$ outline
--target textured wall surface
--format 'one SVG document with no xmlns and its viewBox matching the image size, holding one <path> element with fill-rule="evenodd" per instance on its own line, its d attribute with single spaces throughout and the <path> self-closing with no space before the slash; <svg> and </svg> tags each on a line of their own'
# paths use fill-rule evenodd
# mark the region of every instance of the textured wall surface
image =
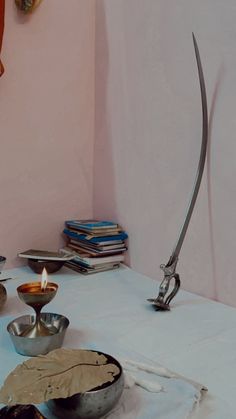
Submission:
<svg viewBox="0 0 236 419">
<path fill-rule="evenodd" d="M 201 106 L 196 64 L 191 35 L 193 30 L 198 41 L 206 80 L 210 119 L 210 145 L 207 164 L 193 217 L 181 252 L 178 266 L 183 288 L 236 306 L 236 268 L 235 249 L 236 213 L 236 163 L 235 120 L 236 96 L 236 55 L 235 50 L 236 28 L 236 9 L 234 1 L 192 0 L 183 0 L 176 2 L 169 0 L 97 0 L 96 21 L 96 94 L 94 207 L 96 216 L 118 220 L 129 233 L 129 263 L 133 268 L 154 278 L 163 278 L 158 264 L 167 262 L 179 232 L 193 185 L 199 157 L 201 138 Z"/>
<path fill-rule="evenodd" d="M 90 216 L 92 212 L 92 177 L 94 125 L 94 22 L 95 0 L 45 0 L 31 16 L 23 16 L 17 13 L 14 2 L 6 0 L 5 29 L 2 56 L 6 72 L 0 80 L 0 125 L 1 129 L 0 176 L 0 192 L 1 196 L 0 211 L 0 253 L 8 258 L 8 267 L 15 266 L 20 262 L 16 258 L 17 252 L 33 247 L 38 248 L 57 249 L 62 239 L 61 234 L 64 220 L 68 218 Z"/>
</svg>

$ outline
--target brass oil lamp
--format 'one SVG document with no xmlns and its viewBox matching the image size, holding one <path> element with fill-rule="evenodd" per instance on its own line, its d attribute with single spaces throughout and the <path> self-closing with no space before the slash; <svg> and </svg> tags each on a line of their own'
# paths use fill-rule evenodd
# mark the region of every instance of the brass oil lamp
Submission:
<svg viewBox="0 0 236 419">
<path fill-rule="evenodd" d="M 57 333 L 57 329 L 53 326 L 48 327 L 41 319 L 41 309 L 46 305 L 51 302 L 57 293 L 58 285 L 52 282 L 48 282 L 47 277 L 47 272 L 45 268 L 43 269 L 41 282 L 36 282 L 26 283 L 21 285 L 17 288 L 17 292 L 20 299 L 26 304 L 33 308 L 35 312 L 35 320 L 34 324 L 25 329 L 21 334 L 21 336 L 31 338 L 54 335 L 53 334 Z"/>
</svg>

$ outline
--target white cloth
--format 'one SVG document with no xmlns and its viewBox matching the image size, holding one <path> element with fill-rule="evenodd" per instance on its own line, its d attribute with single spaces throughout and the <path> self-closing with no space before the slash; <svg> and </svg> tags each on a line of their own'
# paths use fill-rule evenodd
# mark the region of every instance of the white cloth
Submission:
<svg viewBox="0 0 236 419">
<path fill-rule="evenodd" d="M 91 278 L 83 277 L 75 274 L 71 271 L 60 271 L 49 279 L 59 284 L 59 289 L 56 297 L 44 311 L 49 311 L 63 314 L 69 318 L 70 326 L 67 332 L 63 346 L 70 348 L 90 348 L 110 354 L 121 361 L 128 376 L 130 385 L 135 380 L 137 384 L 125 389 L 118 404 L 106 418 L 115 419 L 188 419 L 194 407 L 201 398 L 201 387 L 157 364 L 159 358 L 156 348 L 168 339 L 168 326 L 177 320 L 175 313 L 156 313 L 145 301 L 145 296 L 150 296 L 151 291 L 146 289 L 145 280 L 131 279 L 132 272 L 128 270 L 129 276 L 125 276 L 126 270 L 121 269 L 113 273 L 114 277 L 107 273 L 98 274 Z M 14 318 L 27 313 L 32 313 L 31 309 L 23 304 L 16 295 L 16 287 L 21 283 L 39 279 L 30 270 L 24 269 L 22 278 L 7 282 L 8 301 L 1 319 L 1 330 L 5 331 L 0 336 L 0 350 L 1 358 L 5 361 L 0 363 L 0 380 L 2 381 L 17 364 L 23 362 L 25 358 L 15 352 L 6 330 L 7 324 Z M 49 419 L 56 419 L 45 406 L 40 406 L 42 413 Z M 166 328 L 159 329 L 160 319 L 166 322 Z M 168 344 L 165 344 L 165 350 L 168 355 Z M 146 372 L 147 367 L 153 371 Z"/>
<path fill-rule="evenodd" d="M 121 360 L 121 364 L 124 368 L 125 374 L 128 378 L 126 387 L 122 396 L 118 404 L 108 416 L 106 417 L 110 419 L 121 419 L 142 418 L 155 419 L 159 417 L 162 419 L 185 419 L 190 418 L 191 414 L 201 398 L 203 392 L 206 388 L 196 383 L 190 382 L 186 379 L 176 374 L 161 366 L 126 360 Z M 131 382 L 129 379 L 131 375 Z"/>
</svg>

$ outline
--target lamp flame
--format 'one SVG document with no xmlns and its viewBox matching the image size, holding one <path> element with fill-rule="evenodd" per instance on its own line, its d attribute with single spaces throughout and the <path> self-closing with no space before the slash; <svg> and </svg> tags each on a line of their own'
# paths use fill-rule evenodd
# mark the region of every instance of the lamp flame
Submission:
<svg viewBox="0 0 236 419">
<path fill-rule="evenodd" d="M 45 291 L 45 290 L 47 286 L 48 280 L 48 276 L 45 266 L 42 272 L 41 285 L 41 290 L 44 291 Z"/>
</svg>

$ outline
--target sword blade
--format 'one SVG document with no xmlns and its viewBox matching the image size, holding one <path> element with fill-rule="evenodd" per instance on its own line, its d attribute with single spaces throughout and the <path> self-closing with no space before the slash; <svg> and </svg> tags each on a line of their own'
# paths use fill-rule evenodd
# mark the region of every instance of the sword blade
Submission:
<svg viewBox="0 0 236 419">
<path fill-rule="evenodd" d="M 193 190 L 189 204 L 187 208 L 187 213 L 183 224 L 181 228 L 179 236 L 170 258 L 166 266 L 170 266 L 177 261 L 187 230 L 193 211 L 198 194 L 203 174 L 206 157 L 208 138 L 208 119 L 207 98 L 205 84 L 204 76 L 199 51 L 196 39 L 193 33 L 192 34 L 195 53 L 198 71 L 199 80 L 201 93 L 202 115 L 202 138 L 200 156 L 196 175 Z"/>
</svg>

